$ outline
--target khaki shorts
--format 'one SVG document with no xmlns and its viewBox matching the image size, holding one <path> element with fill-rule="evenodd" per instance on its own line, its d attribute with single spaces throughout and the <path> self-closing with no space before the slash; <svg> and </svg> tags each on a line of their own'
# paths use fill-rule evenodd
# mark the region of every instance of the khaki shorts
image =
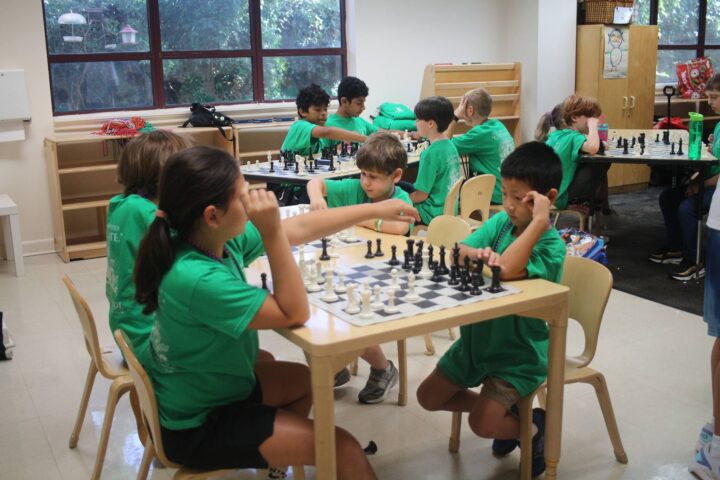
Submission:
<svg viewBox="0 0 720 480">
<path fill-rule="evenodd" d="M 521 399 L 519 393 L 508 381 L 495 377 L 488 377 L 483 381 L 480 395 L 496 402 L 504 406 L 508 410 Z"/>
</svg>

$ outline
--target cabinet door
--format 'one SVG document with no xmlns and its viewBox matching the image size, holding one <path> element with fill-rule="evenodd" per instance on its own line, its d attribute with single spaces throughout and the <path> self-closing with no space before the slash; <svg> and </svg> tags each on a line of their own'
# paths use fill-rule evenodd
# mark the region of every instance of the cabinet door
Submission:
<svg viewBox="0 0 720 480">
<path fill-rule="evenodd" d="M 631 98 L 628 119 L 625 128 L 640 129 L 651 128 L 654 110 L 656 65 L 657 55 L 658 33 L 657 26 L 631 26 L 630 31 L 630 36 L 627 95 Z"/>
</svg>

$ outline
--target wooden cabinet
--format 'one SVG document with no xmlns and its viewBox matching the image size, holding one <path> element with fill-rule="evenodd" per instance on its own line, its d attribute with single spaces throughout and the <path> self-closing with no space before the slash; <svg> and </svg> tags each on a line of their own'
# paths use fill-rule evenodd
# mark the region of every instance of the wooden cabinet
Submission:
<svg viewBox="0 0 720 480">
<path fill-rule="evenodd" d="M 53 213 L 55 251 L 66 262 L 74 259 L 100 257 L 106 255 L 106 217 L 110 198 L 122 192 L 122 186 L 116 182 L 116 170 L 121 151 L 128 138 L 88 134 L 68 133 L 46 138 L 44 144 L 45 155 L 48 165 L 50 195 Z M 216 128 L 196 128 L 192 129 L 172 129 L 177 133 L 189 136 L 195 145 L 213 145 L 234 154 L 234 144 L 225 140 Z"/>
<path fill-rule="evenodd" d="M 432 64 L 425 67 L 420 96 L 421 99 L 436 95 L 447 97 L 456 108 L 464 94 L 472 89 L 481 87 L 486 89 L 493 99 L 493 107 L 490 117 L 500 120 L 506 127 L 518 145 L 521 143 L 520 114 L 521 68 L 520 63 L 507 63 L 497 64 L 474 63 L 470 64 Z M 456 134 L 464 133 L 469 129 L 462 121 L 455 130 Z"/>
<path fill-rule="evenodd" d="M 641 26 L 633 25 L 629 27 L 628 70 L 626 78 L 603 79 L 604 51 L 607 40 L 604 34 L 604 25 L 582 25 L 577 27 L 576 72 L 576 85 L 575 89 L 578 94 L 591 96 L 597 98 L 601 105 L 606 122 L 610 129 L 647 129 L 652 127 L 654 110 L 655 92 L 655 74 L 657 54 L 658 34 L 657 26 Z M 649 181 L 650 169 L 643 165 L 624 165 L 614 164 L 608 174 L 610 187 L 645 184 Z"/>
</svg>

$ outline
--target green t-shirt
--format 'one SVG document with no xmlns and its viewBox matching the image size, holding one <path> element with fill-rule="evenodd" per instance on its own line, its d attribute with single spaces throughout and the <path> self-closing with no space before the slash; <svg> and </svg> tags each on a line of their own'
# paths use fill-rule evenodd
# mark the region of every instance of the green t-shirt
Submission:
<svg viewBox="0 0 720 480">
<path fill-rule="evenodd" d="M 143 306 L 135 301 L 135 285 L 133 279 L 133 272 L 139 245 L 147 229 L 154 219 L 157 206 L 152 202 L 136 194 L 126 195 L 122 194 L 112 198 L 109 204 L 107 222 L 107 257 L 106 294 L 109 304 L 109 324 L 112 333 L 118 328 L 126 333 L 136 352 L 142 352 L 145 348 L 155 320 L 155 314 L 147 315 L 142 314 Z"/>
<path fill-rule="evenodd" d="M 445 376 L 455 383 L 470 388 L 478 386 L 488 377 L 500 378 L 512 384 L 521 397 L 525 397 L 539 386 L 547 375 L 549 333 L 545 321 L 517 315 L 509 315 L 495 319 L 461 327 L 461 336 L 440 359 L 438 366 Z M 560 283 L 566 252 L 566 248 L 557 231 L 552 228 L 544 232 L 532 250 L 527 266 L 528 278 L 540 278 Z M 512 224 L 504 211 L 493 216 L 462 242 L 474 248 L 494 247 L 497 241 L 497 253 L 503 253 L 516 238 L 512 233 Z"/>
<path fill-rule="evenodd" d="M 720 122 L 718 122 L 715 127 L 713 137 L 713 143 L 712 150 L 713 154 L 716 158 L 720 158 Z M 720 165 L 714 165 L 707 169 L 707 174 L 705 178 L 706 179 L 710 178 L 720 173 Z"/>
<path fill-rule="evenodd" d="M 243 268 L 264 252 L 262 240 L 256 228 L 248 222 L 245 233 L 226 243 L 230 255 L 220 263 L 182 242 L 178 247 L 174 263 L 162 280 L 159 290 L 159 307 L 156 313 L 156 322 L 142 362 L 152 380 L 158 404 L 161 424 L 166 428 L 178 430 L 199 427 L 211 411 L 218 407 L 247 398 L 255 387 L 256 379 L 253 370 L 258 349 L 258 331 L 246 329 L 265 300 L 267 292 L 246 283 Z"/>
<path fill-rule="evenodd" d="M 502 200 L 500 168 L 503 161 L 515 148 L 514 141 L 508 130 L 499 120 L 489 119 L 483 123 L 474 126 L 465 134 L 454 137 L 452 141 L 460 155 L 468 155 L 471 172 L 475 174 L 491 174 L 496 177 L 496 181 L 491 202 L 501 204 Z"/>
<path fill-rule="evenodd" d="M 377 127 L 363 119 L 359 117 L 346 117 L 335 114 L 331 114 L 324 125 L 328 127 L 334 127 L 368 136 L 378 131 Z M 340 143 L 339 141 L 330 139 L 321 139 L 321 147 L 333 147 Z"/>
<path fill-rule="evenodd" d="M 312 130 L 318 126 L 303 119 L 299 119 L 292 124 L 285 138 L 281 147 L 281 151 L 292 151 L 299 155 L 306 156 L 318 152 L 320 148 L 320 139 L 316 138 L 312 136 Z"/>
<path fill-rule="evenodd" d="M 340 180 L 325 180 L 328 207 L 331 208 L 371 203 L 371 200 L 362 188 L 360 180 L 355 178 L 348 178 Z M 389 197 L 402 200 L 412 206 L 412 202 L 407 192 L 401 188 L 394 186 L 392 195 Z M 410 224 L 409 231 L 412 231 L 413 224 Z"/>
<path fill-rule="evenodd" d="M 419 169 L 414 187 L 429 194 L 428 198 L 424 201 L 415 205 L 424 224 L 429 225 L 430 221 L 437 216 L 442 215 L 445 201 L 453 184 L 460 179 L 460 160 L 457 150 L 451 141 L 447 139 L 442 139 L 434 142 L 420 154 Z"/>
<path fill-rule="evenodd" d="M 562 166 L 562 179 L 557 199 L 554 201 L 554 206 L 559 209 L 564 209 L 567 205 L 569 200 L 567 190 L 573 179 L 579 163 L 580 148 L 588 140 L 583 134 L 575 130 L 568 128 L 551 132 L 546 140 L 546 144 L 552 148 L 560 158 Z"/>
</svg>

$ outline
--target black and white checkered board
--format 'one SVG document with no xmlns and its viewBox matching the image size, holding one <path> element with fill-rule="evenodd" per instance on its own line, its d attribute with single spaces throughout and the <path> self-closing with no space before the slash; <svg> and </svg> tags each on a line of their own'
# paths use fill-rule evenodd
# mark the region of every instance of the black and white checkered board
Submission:
<svg viewBox="0 0 720 480">
<path fill-rule="evenodd" d="M 330 172 L 328 164 L 318 164 L 318 168 L 311 171 L 308 169 L 304 169 L 304 173 L 295 173 L 294 164 L 289 165 L 287 170 L 283 170 L 284 164 L 278 161 L 273 161 L 273 172 L 270 172 L 270 168 L 268 162 L 259 163 L 257 166 L 253 163 L 249 163 L 242 168 L 243 173 L 261 175 L 273 175 L 279 178 L 287 177 L 288 178 L 311 178 L 320 175 L 325 175 L 333 173 L 353 173 L 358 171 L 353 162 L 349 160 L 341 160 L 339 165 L 335 165 L 336 169 Z"/>
<path fill-rule="evenodd" d="M 304 245 L 304 249 L 306 260 L 309 260 L 317 254 L 322 252 L 322 240 L 318 240 L 305 244 Z M 365 243 L 365 240 L 354 237 L 353 238 L 344 240 L 337 238 L 333 239 L 333 245 L 336 250 L 339 249 L 352 246 L 357 246 L 358 244 Z M 292 246 L 291 249 L 293 254 L 299 254 L 299 246 Z"/>
<path fill-rule="evenodd" d="M 373 310 L 375 314 L 372 319 L 361 319 L 359 313 L 352 315 L 344 312 L 347 302 L 347 293 L 338 294 L 339 300 L 333 303 L 327 303 L 321 299 L 325 294 L 325 285 L 321 285 L 322 290 L 318 292 L 308 293 L 310 303 L 355 326 L 365 326 L 403 318 L 457 306 L 519 293 L 519 289 L 503 284 L 504 292 L 492 294 L 485 290 L 490 284 L 490 278 L 486 277 L 481 296 L 473 296 L 468 293 L 459 291 L 447 284 L 448 277 L 443 281 L 435 283 L 428 279 L 422 279 L 416 276 L 415 285 L 415 292 L 422 300 L 412 303 L 403 299 L 407 293 L 407 272 L 398 267 L 398 288 L 395 295 L 395 304 L 400 312 L 393 314 L 386 314 L 382 308 Z M 387 292 L 391 283 L 391 271 L 393 267 L 389 266 L 386 261 L 382 262 L 377 261 L 338 270 L 334 275 L 334 281 L 337 286 L 339 271 L 345 274 L 345 283 L 358 283 L 355 293 L 361 306 L 361 293 L 364 283 L 368 283 L 373 294 L 370 301 L 374 301 L 374 286 L 380 284 L 383 304 L 387 304 Z"/>
<path fill-rule="evenodd" d="M 655 136 L 646 138 L 645 148 L 642 157 L 657 158 L 663 158 L 676 157 L 680 159 L 688 159 L 688 148 L 687 133 L 684 138 L 679 134 L 671 135 L 671 142 L 675 143 L 674 149 L 675 153 L 670 153 L 673 149 L 672 145 L 667 145 L 662 142 L 662 131 L 659 131 L 660 141 L 656 143 Z M 641 148 L 639 143 L 636 138 L 635 147 L 631 147 L 632 143 L 632 139 L 628 137 L 628 153 L 624 154 L 624 147 L 617 147 L 617 138 L 611 138 L 608 145 L 604 153 L 609 156 L 640 156 Z M 679 148 L 679 141 L 682 137 L 683 143 L 682 147 L 683 155 L 677 155 Z"/>
</svg>

